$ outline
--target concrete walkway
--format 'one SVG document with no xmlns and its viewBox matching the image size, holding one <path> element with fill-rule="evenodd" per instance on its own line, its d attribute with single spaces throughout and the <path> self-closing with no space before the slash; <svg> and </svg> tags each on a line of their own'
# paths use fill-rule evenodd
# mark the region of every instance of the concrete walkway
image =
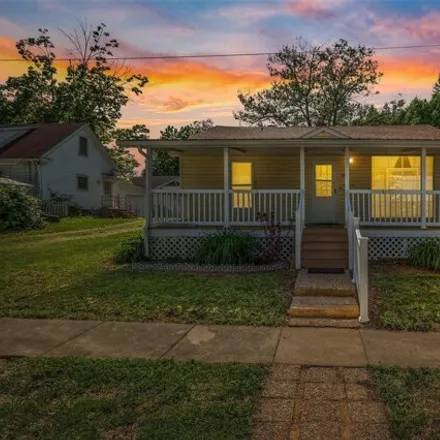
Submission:
<svg viewBox="0 0 440 440">
<path fill-rule="evenodd" d="M 100 358 L 121 358 L 125 357 L 150 359 L 169 358 L 180 360 L 195 360 L 207 362 L 235 362 L 270 363 L 327 366 L 360 366 L 386 364 L 407 367 L 440 367 L 440 333 L 393 332 L 380 330 L 360 329 L 265 327 L 168 324 L 164 323 L 133 323 L 61 320 L 35 320 L 0 318 L 0 357 L 25 356 L 82 356 Z"/>
</svg>

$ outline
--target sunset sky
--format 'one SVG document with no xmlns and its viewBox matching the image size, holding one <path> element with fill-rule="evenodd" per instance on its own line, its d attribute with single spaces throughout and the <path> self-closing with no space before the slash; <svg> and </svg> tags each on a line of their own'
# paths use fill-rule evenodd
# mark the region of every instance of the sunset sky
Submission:
<svg viewBox="0 0 440 440">
<path fill-rule="evenodd" d="M 364 44 L 376 47 L 440 43 L 440 2 L 419 0 L 279 0 L 257 1 L 197 0 L 115 1 L 93 0 L 0 0 L 0 58 L 16 58 L 15 40 L 36 35 L 39 27 L 47 27 L 56 43 L 58 55 L 65 56 L 63 49 L 66 45 L 58 29 L 72 30 L 78 21 L 86 19 L 91 26 L 105 22 L 111 34 L 121 42 L 120 56 L 195 54 L 209 54 L 233 52 L 269 52 L 291 43 L 300 36 L 314 43 L 323 43 L 345 38 L 352 44 Z M 147 60 L 131 62 L 133 69 L 147 75 L 150 81 L 141 97 L 137 98 L 126 107 L 120 125 L 127 126 L 137 123 L 144 123 L 150 128 L 153 139 L 168 124 L 179 126 L 197 119 L 212 118 L 217 125 L 236 124 L 231 112 L 238 108 L 237 91 L 255 91 L 268 85 L 265 56 L 239 58 L 160 60 Z M 428 96 L 440 70 L 440 47 L 425 49 L 381 50 L 375 53 L 384 76 L 377 89 L 381 92 L 369 101 L 378 105 L 401 94 L 406 98 Z M 0 82 L 9 76 L 22 73 L 26 68 L 26 63 L 0 62 Z"/>
</svg>

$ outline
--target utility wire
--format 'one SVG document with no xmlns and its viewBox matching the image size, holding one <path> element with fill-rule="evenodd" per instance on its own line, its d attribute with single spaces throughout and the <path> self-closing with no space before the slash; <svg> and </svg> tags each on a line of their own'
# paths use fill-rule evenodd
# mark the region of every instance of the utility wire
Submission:
<svg viewBox="0 0 440 440">
<path fill-rule="evenodd" d="M 208 54 L 171 55 L 161 55 L 143 56 L 121 57 L 104 57 L 108 60 L 120 61 L 125 60 L 150 60 L 173 59 L 206 58 L 244 57 L 247 56 L 265 56 L 274 55 L 279 52 L 252 52 L 250 53 L 230 53 Z M 376 51 L 385 50 L 415 49 L 440 47 L 440 43 L 436 43 L 434 44 L 401 46 L 393 46 L 373 47 L 372 49 Z M 27 60 L 20 58 L 0 58 L 0 62 L 26 62 Z M 82 61 L 78 58 L 55 58 L 55 61 Z M 307 51 L 297 51 L 301 53 L 307 53 Z"/>
</svg>

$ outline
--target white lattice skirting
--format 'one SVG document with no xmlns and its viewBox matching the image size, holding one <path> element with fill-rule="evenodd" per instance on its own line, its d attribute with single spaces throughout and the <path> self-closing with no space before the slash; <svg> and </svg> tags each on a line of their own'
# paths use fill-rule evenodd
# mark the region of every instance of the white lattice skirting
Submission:
<svg viewBox="0 0 440 440">
<path fill-rule="evenodd" d="M 150 257 L 154 260 L 162 261 L 174 259 L 189 261 L 193 259 L 199 247 L 202 236 L 162 236 L 158 237 L 149 237 Z M 282 248 L 280 260 L 288 262 L 291 259 L 294 247 L 294 237 L 282 237 Z M 263 250 L 267 244 L 267 240 L 263 237 L 256 237 L 260 243 Z"/>
<path fill-rule="evenodd" d="M 394 259 L 405 259 L 408 255 L 408 249 L 413 245 L 429 238 L 427 237 L 369 237 L 368 246 L 369 256 L 369 260 Z"/>
</svg>

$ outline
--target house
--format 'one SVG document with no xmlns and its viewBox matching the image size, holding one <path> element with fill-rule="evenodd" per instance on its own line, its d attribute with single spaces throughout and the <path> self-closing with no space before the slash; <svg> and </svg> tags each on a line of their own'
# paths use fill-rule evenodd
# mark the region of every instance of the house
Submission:
<svg viewBox="0 0 440 440">
<path fill-rule="evenodd" d="M 411 126 L 360 126 L 268 128 L 216 126 L 185 141 L 148 140 L 124 141 L 120 144 L 146 150 L 146 173 L 151 176 L 151 149 L 171 152 L 180 157 L 180 188 L 153 189 L 147 177 L 147 216 L 146 238 L 147 250 L 151 258 L 188 257 L 193 253 L 201 236 L 223 226 L 235 226 L 262 237 L 262 229 L 259 213 L 271 214 L 286 230 L 286 259 L 291 256 L 293 245 L 297 267 L 347 267 L 353 265 L 351 230 L 357 228 L 361 236 L 368 239 L 368 259 L 405 258 L 409 244 L 428 237 L 438 236 L 440 224 L 440 129 L 425 125 Z M 325 244 L 329 239 L 322 236 L 338 236 L 342 236 L 338 245 Z"/>
<path fill-rule="evenodd" d="M 82 123 L 44 124 L 13 126 L 0 126 L 0 177 L 8 178 L 31 185 L 35 194 L 45 201 L 55 198 L 64 197 L 69 198 L 70 202 L 86 209 L 98 209 L 102 207 L 104 200 L 113 205 L 116 197 L 120 200 L 125 200 L 131 193 L 142 196 L 143 190 L 130 183 L 119 179 L 116 174 L 116 167 L 107 151 L 87 124 Z"/>
</svg>

